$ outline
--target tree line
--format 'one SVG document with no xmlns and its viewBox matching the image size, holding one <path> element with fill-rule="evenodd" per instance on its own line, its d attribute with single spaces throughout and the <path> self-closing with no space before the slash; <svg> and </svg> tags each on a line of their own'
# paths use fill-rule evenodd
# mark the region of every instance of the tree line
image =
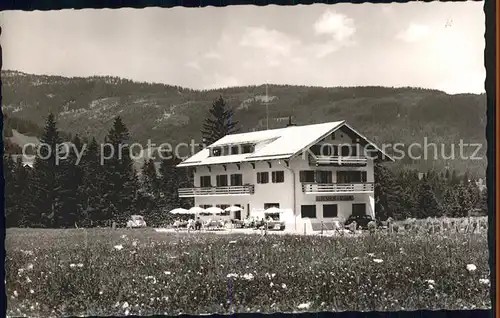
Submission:
<svg viewBox="0 0 500 318">
<path fill-rule="evenodd" d="M 473 178 L 467 173 L 460 175 L 454 170 L 446 170 L 442 171 L 430 170 L 420 175 L 417 170 L 401 170 L 397 172 L 392 171 L 380 163 L 376 163 L 374 171 L 375 175 L 375 201 L 376 218 L 383 220 L 389 218 L 398 219 L 415 218 L 419 219 L 431 217 L 450 217 L 455 218 L 473 215 L 488 215 L 487 189 L 480 189 Z"/>
<path fill-rule="evenodd" d="M 58 130 L 54 115 L 49 113 L 40 141 L 44 146 L 39 149 L 32 168 L 23 164 L 22 158 L 18 157 L 14 160 L 11 154 L 4 154 L 5 201 L 6 227 L 44 227 L 51 228 L 108 226 L 113 222 L 123 225 L 132 214 L 143 215 L 150 225 L 159 225 L 170 222 L 172 215 L 167 212 L 178 207 L 189 208 L 193 206 L 192 199 L 179 198 L 178 188 L 192 186 L 191 176 L 185 170 L 175 168 L 180 161 L 173 153 L 162 153 L 158 169 L 153 159 L 146 158 L 140 170 L 136 170 L 128 148 L 131 136 L 121 117 L 116 117 L 104 141 L 112 145 L 114 152 L 108 147 L 101 147 L 105 150 L 103 154 L 96 138 L 80 138 L 77 134 L 68 141 L 69 134 L 63 134 Z M 227 106 L 223 98 L 219 97 L 213 103 L 201 131 L 205 144 L 209 144 L 228 134 L 236 132 L 238 122 L 232 120 L 233 112 Z M 68 142 L 72 145 L 66 155 L 56 159 L 56 155 L 63 142 Z M 102 157 L 110 159 L 100 161 Z M 82 154 L 79 162 L 78 154 Z"/>
<path fill-rule="evenodd" d="M 113 222 L 123 225 L 132 214 L 141 214 L 151 226 L 159 226 L 171 220 L 170 210 L 177 207 L 190 208 L 193 204 L 192 199 L 178 198 L 178 188 L 192 186 L 191 174 L 175 167 L 180 161 L 174 154 L 164 154 L 158 168 L 152 159 L 147 158 L 137 172 L 127 146 L 131 139 L 128 129 L 120 117 L 116 117 L 104 141 L 114 146 L 114 153 L 102 153 L 96 138 L 80 138 L 77 134 L 69 140 L 68 134 L 60 134 L 54 116 L 49 114 L 40 140 L 46 146 L 40 148 L 40 155 L 35 158 L 33 168 L 24 165 L 21 158 L 14 159 L 9 153 L 4 156 L 6 227 L 44 227 L 51 228 L 108 226 Z M 391 217 L 395 219 L 437 217 L 441 216 L 460 217 L 466 216 L 472 211 L 487 215 L 486 191 L 481 192 L 467 174 L 460 176 L 454 171 L 441 173 L 431 170 L 420 179 L 417 170 L 403 170 L 396 174 L 381 164 L 375 164 L 375 179 L 376 217 L 382 220 Z M 233 120 L 233 113 L 221 96 L 214 101 L 201 130 L 204 144 L 208 145 L 228 134 L 239 132 L 238 122 Z M 64 142 L 70 142 L 73 146 L 62 160 L 56 161 L 56 149 Z M 103 155 L 110 159 L 100 162 Z M 78 155 L 83 152 L 80 162 Z"/>
</svg>

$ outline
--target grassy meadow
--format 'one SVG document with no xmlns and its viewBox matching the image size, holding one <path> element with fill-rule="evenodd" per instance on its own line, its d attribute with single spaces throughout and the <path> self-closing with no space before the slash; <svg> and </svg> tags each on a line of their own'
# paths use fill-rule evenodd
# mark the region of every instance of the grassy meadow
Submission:
<svg viewBox="0 0 500 318">
<path fill-rule="evenodd" d="M 109 315 L 192 314 L 242 312 L 263 312 L 334 311 L 348 310 L 363 311 L 386 311 L 428 309 L 458 309 L 491 308 L 487 236 L 484 230 L 479 233 L 458 233 L 454 231 L 410 235 L 406 233 L 378 233 L 352 237 L 348 235 L 335 237 L 317 236 L 189 233 L 163 233 L 148 229 L 137 230 L 85 229 L 51 230 L 35 229 L 8 229 L 6 236 L 6 291 L 8 299 L 7 316 Z"/>
</svg>

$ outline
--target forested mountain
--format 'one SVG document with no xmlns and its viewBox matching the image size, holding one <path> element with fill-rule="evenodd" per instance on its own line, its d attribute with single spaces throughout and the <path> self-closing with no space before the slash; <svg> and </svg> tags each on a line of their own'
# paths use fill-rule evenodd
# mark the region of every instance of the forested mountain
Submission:
<svg viewBox="0 0 500 318">
<path fill-rule="evenodd" d="M 234 112 L 234 120 L 239 122 L 241 132 L 266 128 L 266 103 L 269 110 L 269 128 L 284 126 L 288 121 L 288 116 L 293 116 L 294 123 L 298 125 L 340 120 L 345 120 L 367 137 L 379 144 L 403 143 L 408 146 L 413 143 L 424 144 L 424 138 L 430 143 L 444 144 L 446 157 L 450 154 L 451 144 L 455 144 L 455 157 L 459 156 L 459 142 L 484 144 L 478 155 L 486 155 L 485 127 L 486 123 L 486 96 L 470 94 L 450 95 L 440 91 L 415 88 L 360 87 L 341 87 L 329 88 L 282 85 L 269 85 L 266 90 L 265 86 L 251 86 L 202 91 L 161 84 L 139 83 L 124 79 L 111 77 L 68 78 L 57 76 L 31 75 L 15 71 L 3 71 L 3 111 L 11 121 L 15 118 L 43 127 L 49 111 L 54 113 L 61 131 L 82 136 L 96 136 L 100 141 L 106 135 L 116 114 L 122 118 L 134 140 L 145 144 L 149 138 L 155 144 L 201 141 L 201 128 L 211 103 L 221 95 Z M 486 159 L 478 160 L 455 159 L 443 161 L 438 145 L 438 160 L 434 160 L 434 153 L 429 153 L 429 160 L 404 160 L 393 166 L 398 168 L 404 163 L 422 171 L 432 168 L 440 169 L 446 166 L 461 172 L 467 171 L 473 175 L 485 176 Z M 476 147 L 466 147 L 465 153 L 471 154 Z M 35 136 L 39 132 L 30 128 Z M 414 149 L 413 154 L 418 154 L 418 149 Z"/>
</svg>

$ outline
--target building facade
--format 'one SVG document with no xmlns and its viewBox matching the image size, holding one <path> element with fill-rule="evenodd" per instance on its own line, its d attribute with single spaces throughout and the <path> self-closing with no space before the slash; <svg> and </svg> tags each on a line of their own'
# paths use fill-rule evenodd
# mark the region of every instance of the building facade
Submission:
<svg viewBox="0 0 500 318">
<path fill-rule="evenodd" d="M 194 197 L 195 205 L 205 208 L 212 206 L 217 206 L 223 209 L 232 205 L 240 206 L 242 211 L 230 212 L 220 217 L 231 219 L 243 219 L 247 217 L 268 217 L 264 211 L 270 207 L 278 207 L 282 212 L 271 217 L 278 218 L 285 223 L 285 230 L 300 230 L 304 227 L 348 217 L 352 214 L 368 214 L 374 217 L 374 162 L 378 160 L 389 161 L 393 160 L 343 121 L 305 126 L 294 126 L 278 129 L 230 135 L 223 138 L 178 165 L 179 168 L 190 168 L 194 176 L 194 187 L 179 189 L 179 197 Z"/>
</svg>

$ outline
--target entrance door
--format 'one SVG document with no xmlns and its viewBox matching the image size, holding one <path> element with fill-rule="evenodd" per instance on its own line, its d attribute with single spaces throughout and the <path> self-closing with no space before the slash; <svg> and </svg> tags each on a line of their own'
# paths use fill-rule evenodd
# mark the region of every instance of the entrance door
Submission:
<svg viewBox="0 0 500 318">
<path fill-rule="evenodd" d="M 234 216 L 235 214 L 235 219 L 240 220 L 241 220 L 241 211 L 235 211 L 234 214 L 235 212 Z"/>
</svg>

